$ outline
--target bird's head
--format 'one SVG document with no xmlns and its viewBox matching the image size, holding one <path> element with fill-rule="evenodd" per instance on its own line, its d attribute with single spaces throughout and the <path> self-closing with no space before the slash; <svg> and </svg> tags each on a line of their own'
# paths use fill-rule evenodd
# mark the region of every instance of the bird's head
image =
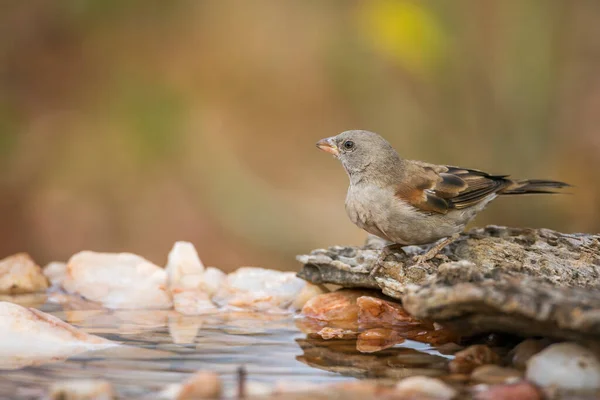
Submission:
<svg viewBox="0 0 600 400">
<path fill-rule="evenodd" d="M 360 174 L 378 173 L 393 167 L 399 160 L 399 156 L 393 148 L 384 138 L 377 134 L 369 131 L 361 130 L 351 130 L 340 133 L 336 136 L 320 140 L 316 145 L 320 149 L 333 155 L 341 161 L 349 176 Z"/>
</svg>

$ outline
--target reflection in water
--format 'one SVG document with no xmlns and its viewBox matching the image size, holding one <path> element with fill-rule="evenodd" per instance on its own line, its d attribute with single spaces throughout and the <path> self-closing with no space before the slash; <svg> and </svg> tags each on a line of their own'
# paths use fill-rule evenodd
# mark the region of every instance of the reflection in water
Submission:
<svg viewBox="0 0 600 400">
<path fill-rule="evenodd" d="M 105 379 L 113 383 L 118 395 L 129 398 L 149 398 L 169 385 L 182 382 L 198 370 L 209 370 L 221 374 L 225 387 L 225 397 L 231 397 L 236 393 L 237 367 L 246 366 L 249 387 L 280 386 L 285 382 L 308 386 L 318 384 L 352 381 L 352 377 L 393 379 L 414 374 L 437 376 L 446 374 L 447 358 L 429 345 L 408 340 L 400 345 L 375 353 L 362 353 L 357 350 L 357 339 L 326 341 L 301 332 L 295 324 L 310 323 L 293 315 L 240 312 L 232 312 L 195 316 L 184 316 L 173 311 L 159 310 L 108 310 L 99 308 L 94 303 L 68 302 L 45 302 L 40 309 L 67 321 L 84 331 L 123 344 L 118 347 L 75 355 L 63 361 L 28 367 L 19 370 L 3 371 L 0 375 L 0 397 L 31 398 L 32 393 L 44 393 L 51 382 L 67 379 Z"/>
</svg>

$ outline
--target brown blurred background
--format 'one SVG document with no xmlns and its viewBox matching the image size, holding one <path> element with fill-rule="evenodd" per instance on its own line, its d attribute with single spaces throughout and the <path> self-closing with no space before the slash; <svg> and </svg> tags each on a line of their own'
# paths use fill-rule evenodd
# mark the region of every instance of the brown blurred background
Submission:
<svg viewBox="0 0 600 400">
<path fill-rule="evenodd" d="M 574 195 L 500 199 L 476 220 L 476 226 L 490 223 L 593 232 L 600 231 L 600 4 L 597 0 L 421 1 L 387 0 L 356 1 L 230 0 L 198 1 L 128 0 L 4 0 L 0 8 L 0 257 L 26 250 L 40 263 L 65 259 L 78 250 L 131 251 L 163 265 L 174 240 L 194 241 L 204 262 L 229 270 L 241 265 L 297 269 L 293 255 L 332 244 L 360 244 L 366 235 L 347 220 L 343 205 L 348 180 L 339 163 L 313 147 L 318 139 L 350 129 L 369 129 L 383 134 L 405 157 L 487 170 L 522 177 L 559 179 L 575 184 Z"/>
</svg>

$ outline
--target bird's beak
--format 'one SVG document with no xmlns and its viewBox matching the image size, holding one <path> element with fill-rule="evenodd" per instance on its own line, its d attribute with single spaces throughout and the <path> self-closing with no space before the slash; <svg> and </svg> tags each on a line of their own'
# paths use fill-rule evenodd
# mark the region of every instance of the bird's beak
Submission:
<svg viewBox="0 0 600 400">
<path fill-rule="evenodd" d="M 337 146 L 335 144 L 334 139 L 335 138 L 331 137 L 329 138 L 323 139 L 317 142 L 316 145 L 319 149 L 331 154 L 338 158 L 339 154 L 339 150 Z"/>
</svg>

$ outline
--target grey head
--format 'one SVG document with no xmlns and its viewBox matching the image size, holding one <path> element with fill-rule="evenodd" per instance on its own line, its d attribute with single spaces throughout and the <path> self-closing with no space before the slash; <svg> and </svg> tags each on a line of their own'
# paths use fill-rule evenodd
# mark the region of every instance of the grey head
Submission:
<svg viewBox="0 0 600 400">
<path fill-rule="evenodd" d="M 387 176 L 392 177 L 400 166 L 401 160 L 398 154 L 388 142 L 381 136 L 373 132 L 362 130 L 351 130 L 340 133 L 336 136 L 320 140 L 317 144 L 318 148 L 333 155 L 340 160 L 350 178 L 352 184 L 362 180 L 380 180 Z"/>
</svg>

